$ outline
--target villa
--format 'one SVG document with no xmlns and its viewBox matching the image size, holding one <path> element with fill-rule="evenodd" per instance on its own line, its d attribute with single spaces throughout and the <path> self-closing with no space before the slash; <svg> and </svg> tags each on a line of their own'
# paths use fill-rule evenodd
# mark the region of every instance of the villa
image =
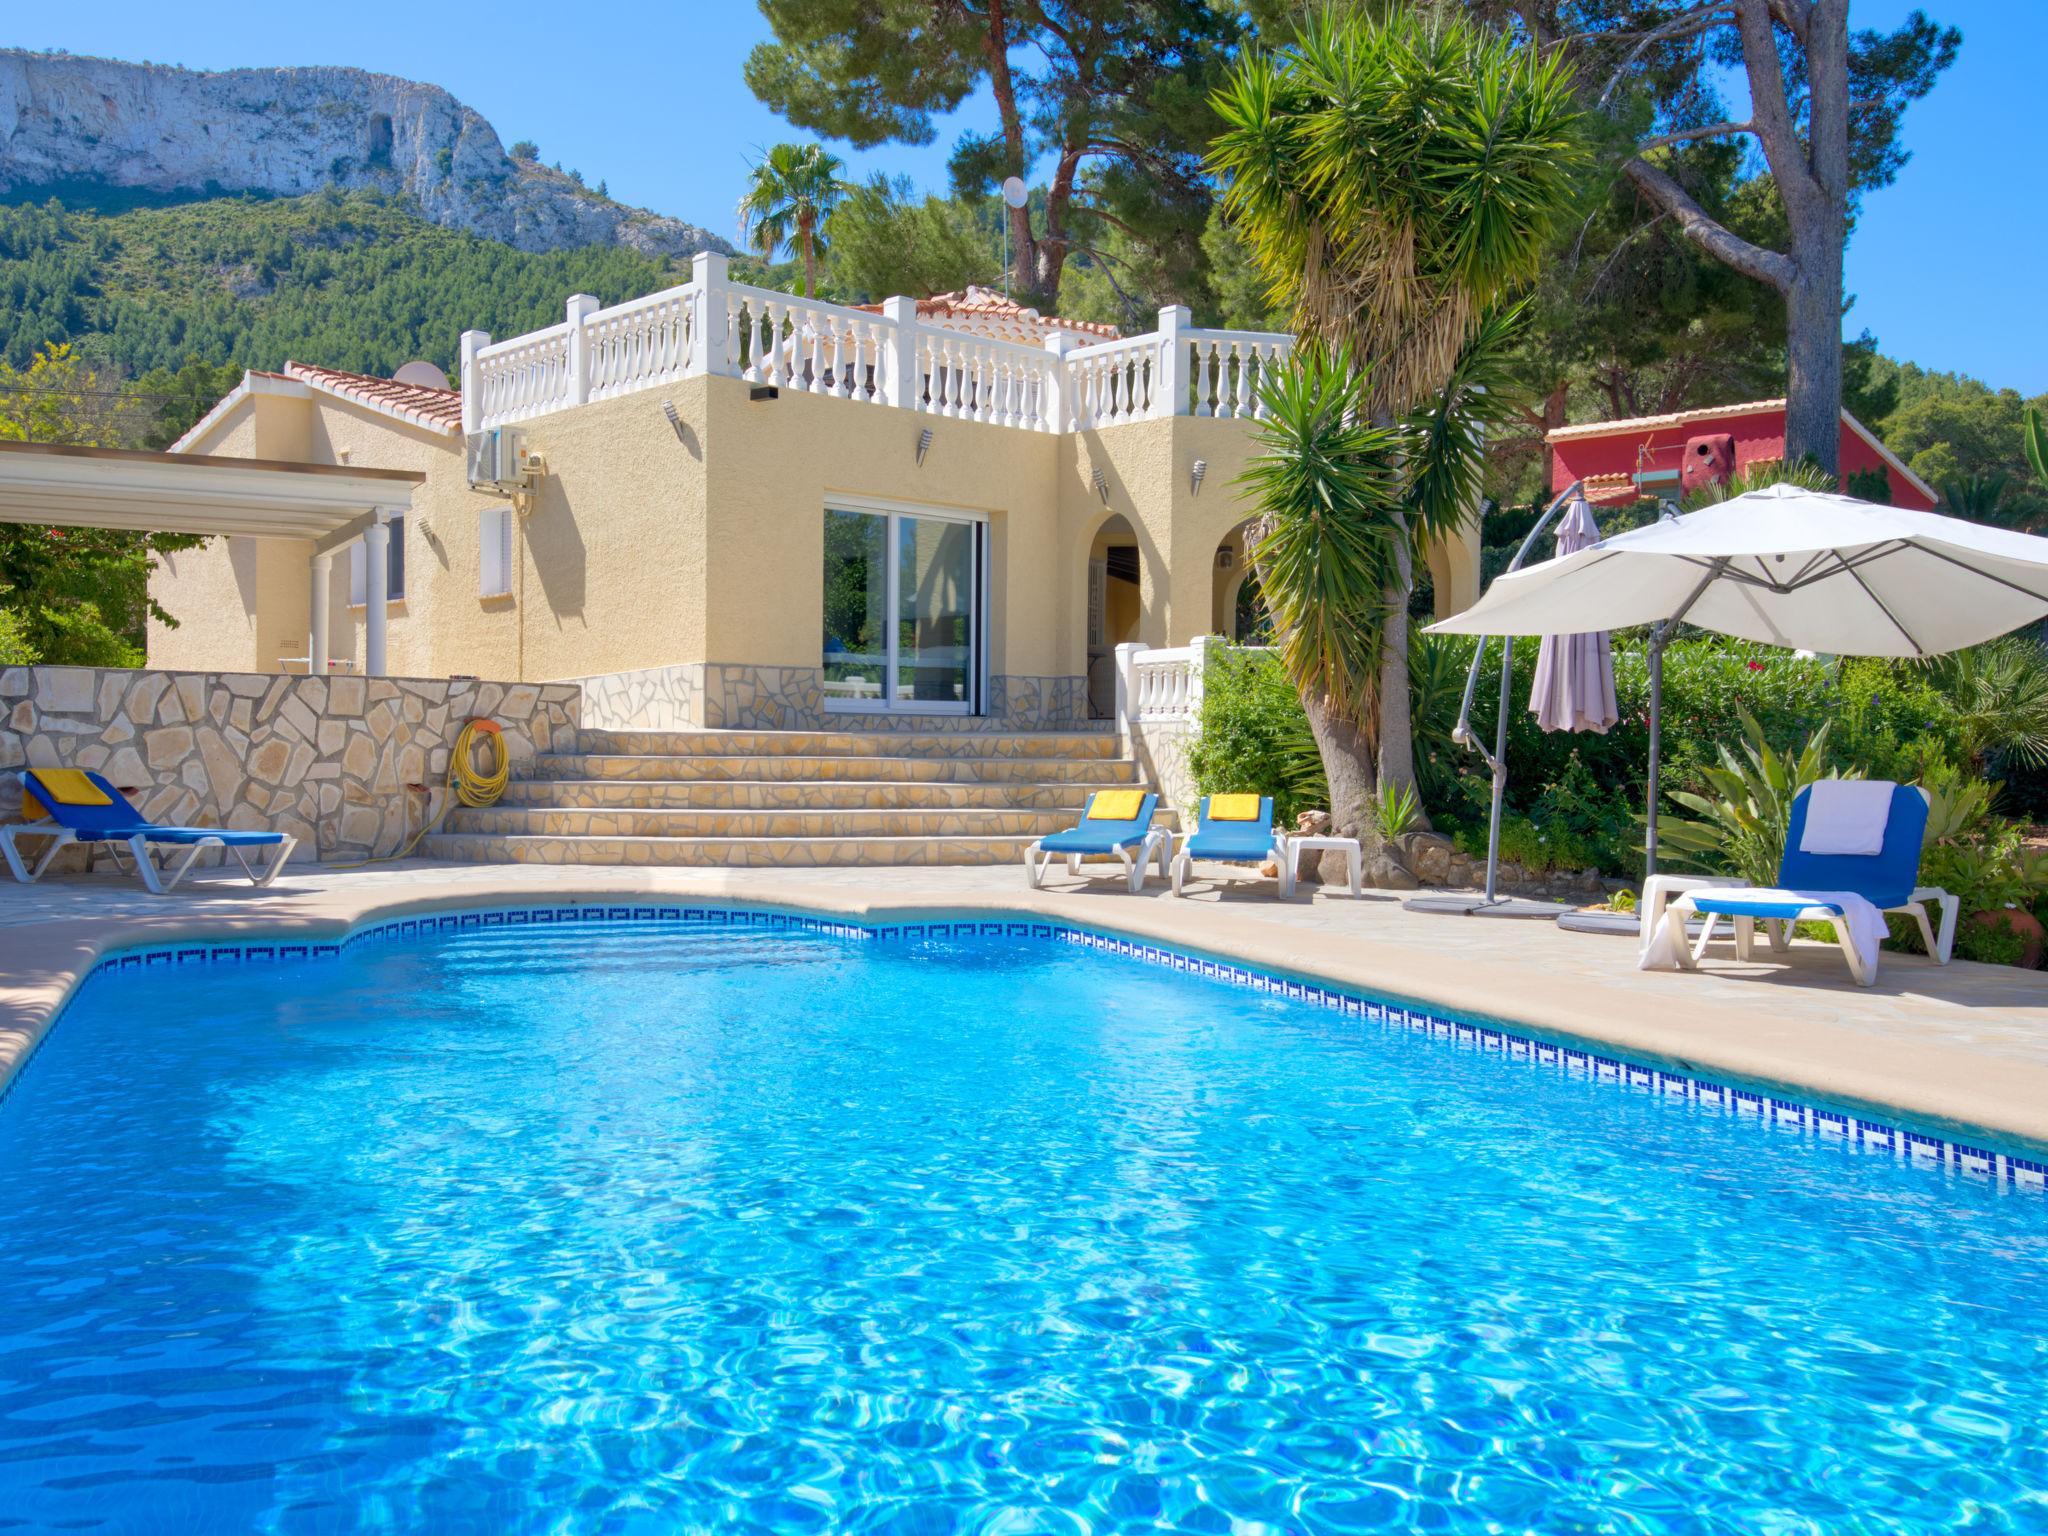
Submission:
<svg viewBox="0 0 2048 1536">
<path fill-rule="evenodd" d="M 225 539 L 168 561 L 152 592 L 178 622 L 150 630 L 149 664 L 171 669 L 485 678 L 582 684 L 585 726 L 616 729 L 1075 728 L 1114 717 L 1116 646 L 1172 647 L 1235 630 L 1247 510 L 1234 484 L 1251 452 L 1258 374 L 1286 354 L 1287 336 L 1192 328 L 1185 308 L 1164 309 L 1155 332 L 1133 336 L 1040 315 L 987 290 L 850 309 L 730 282 L 722 255 L 702 254 L 688 284 L 609 308 L 579 294 L 558 326 L 505 340 L 465 332 L 459 392 L 418 364 L 394 382 L 293 363 L 281 373 L 253 373 L 175 445 L 186 453 L 416 471 L 425 477 L 404 511 L 378 510 L 320 540 Z M 1454 612 L 1478 595 L 1477 530 L 1429 559 L 1439 607 Z"/>
</svg>

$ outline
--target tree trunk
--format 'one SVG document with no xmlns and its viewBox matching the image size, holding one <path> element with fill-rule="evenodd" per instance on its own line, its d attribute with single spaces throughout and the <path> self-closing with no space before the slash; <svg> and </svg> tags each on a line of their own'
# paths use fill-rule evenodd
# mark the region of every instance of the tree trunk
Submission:
<svg viewBox="0 0 2048 1536">
<path fill-rule="evenodd" d="M 1788 361 L 1785 457 L 1789 463 L 1809 455 L 1831 473 L 1839 474 L 1840 416 L 1842 391 L 1841 304 L 1843 277 L 1842 241 L 1839 232 L 1823 229 L 1794 242 L 1795 275 L 1787 297 Z"/>
<path fill-rule="evenodd" d="M 1372 747 L 1363 730 L 1349 715 L 1334 706 L 1326 694 L 1304 693 L 1301 700 L 1321 757 L 1329 788 L 1332 831 L 1340 835 L 1357 836 L 1369 846 L 1373 840 L 1371 806 L 1376 784 Z"/>
<path fill-rule="evenodd" d="M 1026 168 L 1025 139 L 1008 58 L 1011 39 L 1004 0 L 991 0 L 982 45 L 1005 147 L 1005 153 L 1013 174 L 1021 176 Z M 1012 267 L 1028 294 L 1036 291 L 1039 248 L 1031 226 L 1028 203 L 1025 207 L 1003 209 L 1009 225 Z"/>
<path fill-rule="evenodd" d="M 1412 718 L 1412 696 L 1408 668 L 1409 626 L 1408 600 L 1412 589 L 1412 558 L 1404 519 L 1397 514 L 1396 553 L 1397 580 L 1386 589 L 1380 656 L 1376 777 L 1381 795 L 1397 788 L 1415 789 Z M 1418 814 L 1410 830 L 1427 830 L 1431 824 L 1418 799 Z"/>
</svg>

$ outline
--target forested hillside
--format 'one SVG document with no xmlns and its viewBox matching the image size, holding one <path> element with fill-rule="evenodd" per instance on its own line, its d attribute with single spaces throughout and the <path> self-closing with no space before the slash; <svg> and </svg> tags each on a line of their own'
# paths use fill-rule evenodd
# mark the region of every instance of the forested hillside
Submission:
<svg viewBox="0 0 2048 1536">
<path fill-rule="evenodd" d="M 189 358 L 274 369 L 288 357 L 382 375 L 417 357 L 454 371 L 462 329 L 476 327 L 504 336 L 555 322 L 569 293 L 589 291 L 609 304 L 683 280 L 683 267 L 616 246 L 534 253 L 429 223 L 403 203 L 375 192 L 326 192 L 291 199 L 236 197 L 115 211 L 87 211 L 55 201 L 0 208 L 0 362 L 21 369 L 45 344 L 69 341 L 93 361 L 131 379 L 157 368 L 177 369 Z"/>
</svg>

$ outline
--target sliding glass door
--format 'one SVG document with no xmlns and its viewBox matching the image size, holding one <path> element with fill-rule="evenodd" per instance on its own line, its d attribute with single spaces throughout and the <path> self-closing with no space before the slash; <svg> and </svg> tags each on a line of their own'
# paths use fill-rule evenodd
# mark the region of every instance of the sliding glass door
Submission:
<svg viewBox="0 0 2048 1536">
<path fill-rule="evenodd" d="M 829 708 L 917 713 L 977 713 L 982 706 L 981 642 L 985 555 L 984 525 L 976 520 L 923 513 L 831 508 L 825 512 L 823 657 L 825 698 Z"/>
</svg>

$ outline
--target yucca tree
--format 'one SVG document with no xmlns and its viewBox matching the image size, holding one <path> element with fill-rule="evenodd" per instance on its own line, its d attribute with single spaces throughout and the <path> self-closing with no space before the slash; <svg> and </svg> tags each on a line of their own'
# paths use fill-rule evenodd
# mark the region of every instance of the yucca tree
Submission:
<svg viewBox="0 0 2048 1536">
<path fill-rule="evenodd" d="M 1565 64 L 1445 12 L 1398 10 L 1376 17 L 1333 8 L 1311 17 L 1288 49 L 1243 60 L 1214 102 L 1225 125 L 1208 162 L 1223 184 L 1223 203 L 1276 303 L 1290 307 L 1301 346 L 1291 370 L 1314 382 L 1292 387 L 1284 370 L 1268 383 L 1269 455 L 1295 453 L 1297 478 L 1340 456 L 1305 450 L 1307 422 L 1284 418 L 1335 391 L 1325 374 L 1342 359 L 1358 374 L 1347 408 L 1390 432 L 1397 493 L 1352 509 L 1383 526 L 1372 542 L 1327 548 L 1359 559 L 1342 581 L 1325 571 L 1305 586 L 1299 561 L 1270 572 L 1265 547 L 1254 549 L 1262 593 L 1298 627 L 1278 636 L 1322 742 L 1335 802 L 1341 785 L 1412 787 L 1415 779 L 1407 681 L 1407 605 L 1416 555 L 1475 515 L 1481 463 L 1477 426 L 1508 403 L 1502 354 L 1513 331 L 1512 292 L 1534 278 L 1548 243 L 1573 206 L 1584 157 Z M 1296 503 L 1340 507 L 1352 492 L 1343 476 L 1316 490 L 1296 487 Z M 1340 671 L 1316 632 L 1334 624 L 1356 632 Z M 1361 813 L 1332 803 L 1338 825 L 1357 824 Z M 1353 606 L 1318 615 L 1340 589 Z M 1359 645 L 1369 644 L 1377 666 L 1357 665 Z M 1263 507 L 1269 480 L 1253 479 Z"/>
<path fill-rule="evenodd" d="M 803 264 L 803 295 L 808 298 L 814 294 L 817 263 L 824 250 L 823 221 L 852 188 L 842 177 L 844 162 L 817 144 L 776 144 L 751 168 L 747 190 L 735 210 L 741 235 L 765 260 L 772 260 L 778 252 L 788 248 L 798 254 Z"/>
</svg>

